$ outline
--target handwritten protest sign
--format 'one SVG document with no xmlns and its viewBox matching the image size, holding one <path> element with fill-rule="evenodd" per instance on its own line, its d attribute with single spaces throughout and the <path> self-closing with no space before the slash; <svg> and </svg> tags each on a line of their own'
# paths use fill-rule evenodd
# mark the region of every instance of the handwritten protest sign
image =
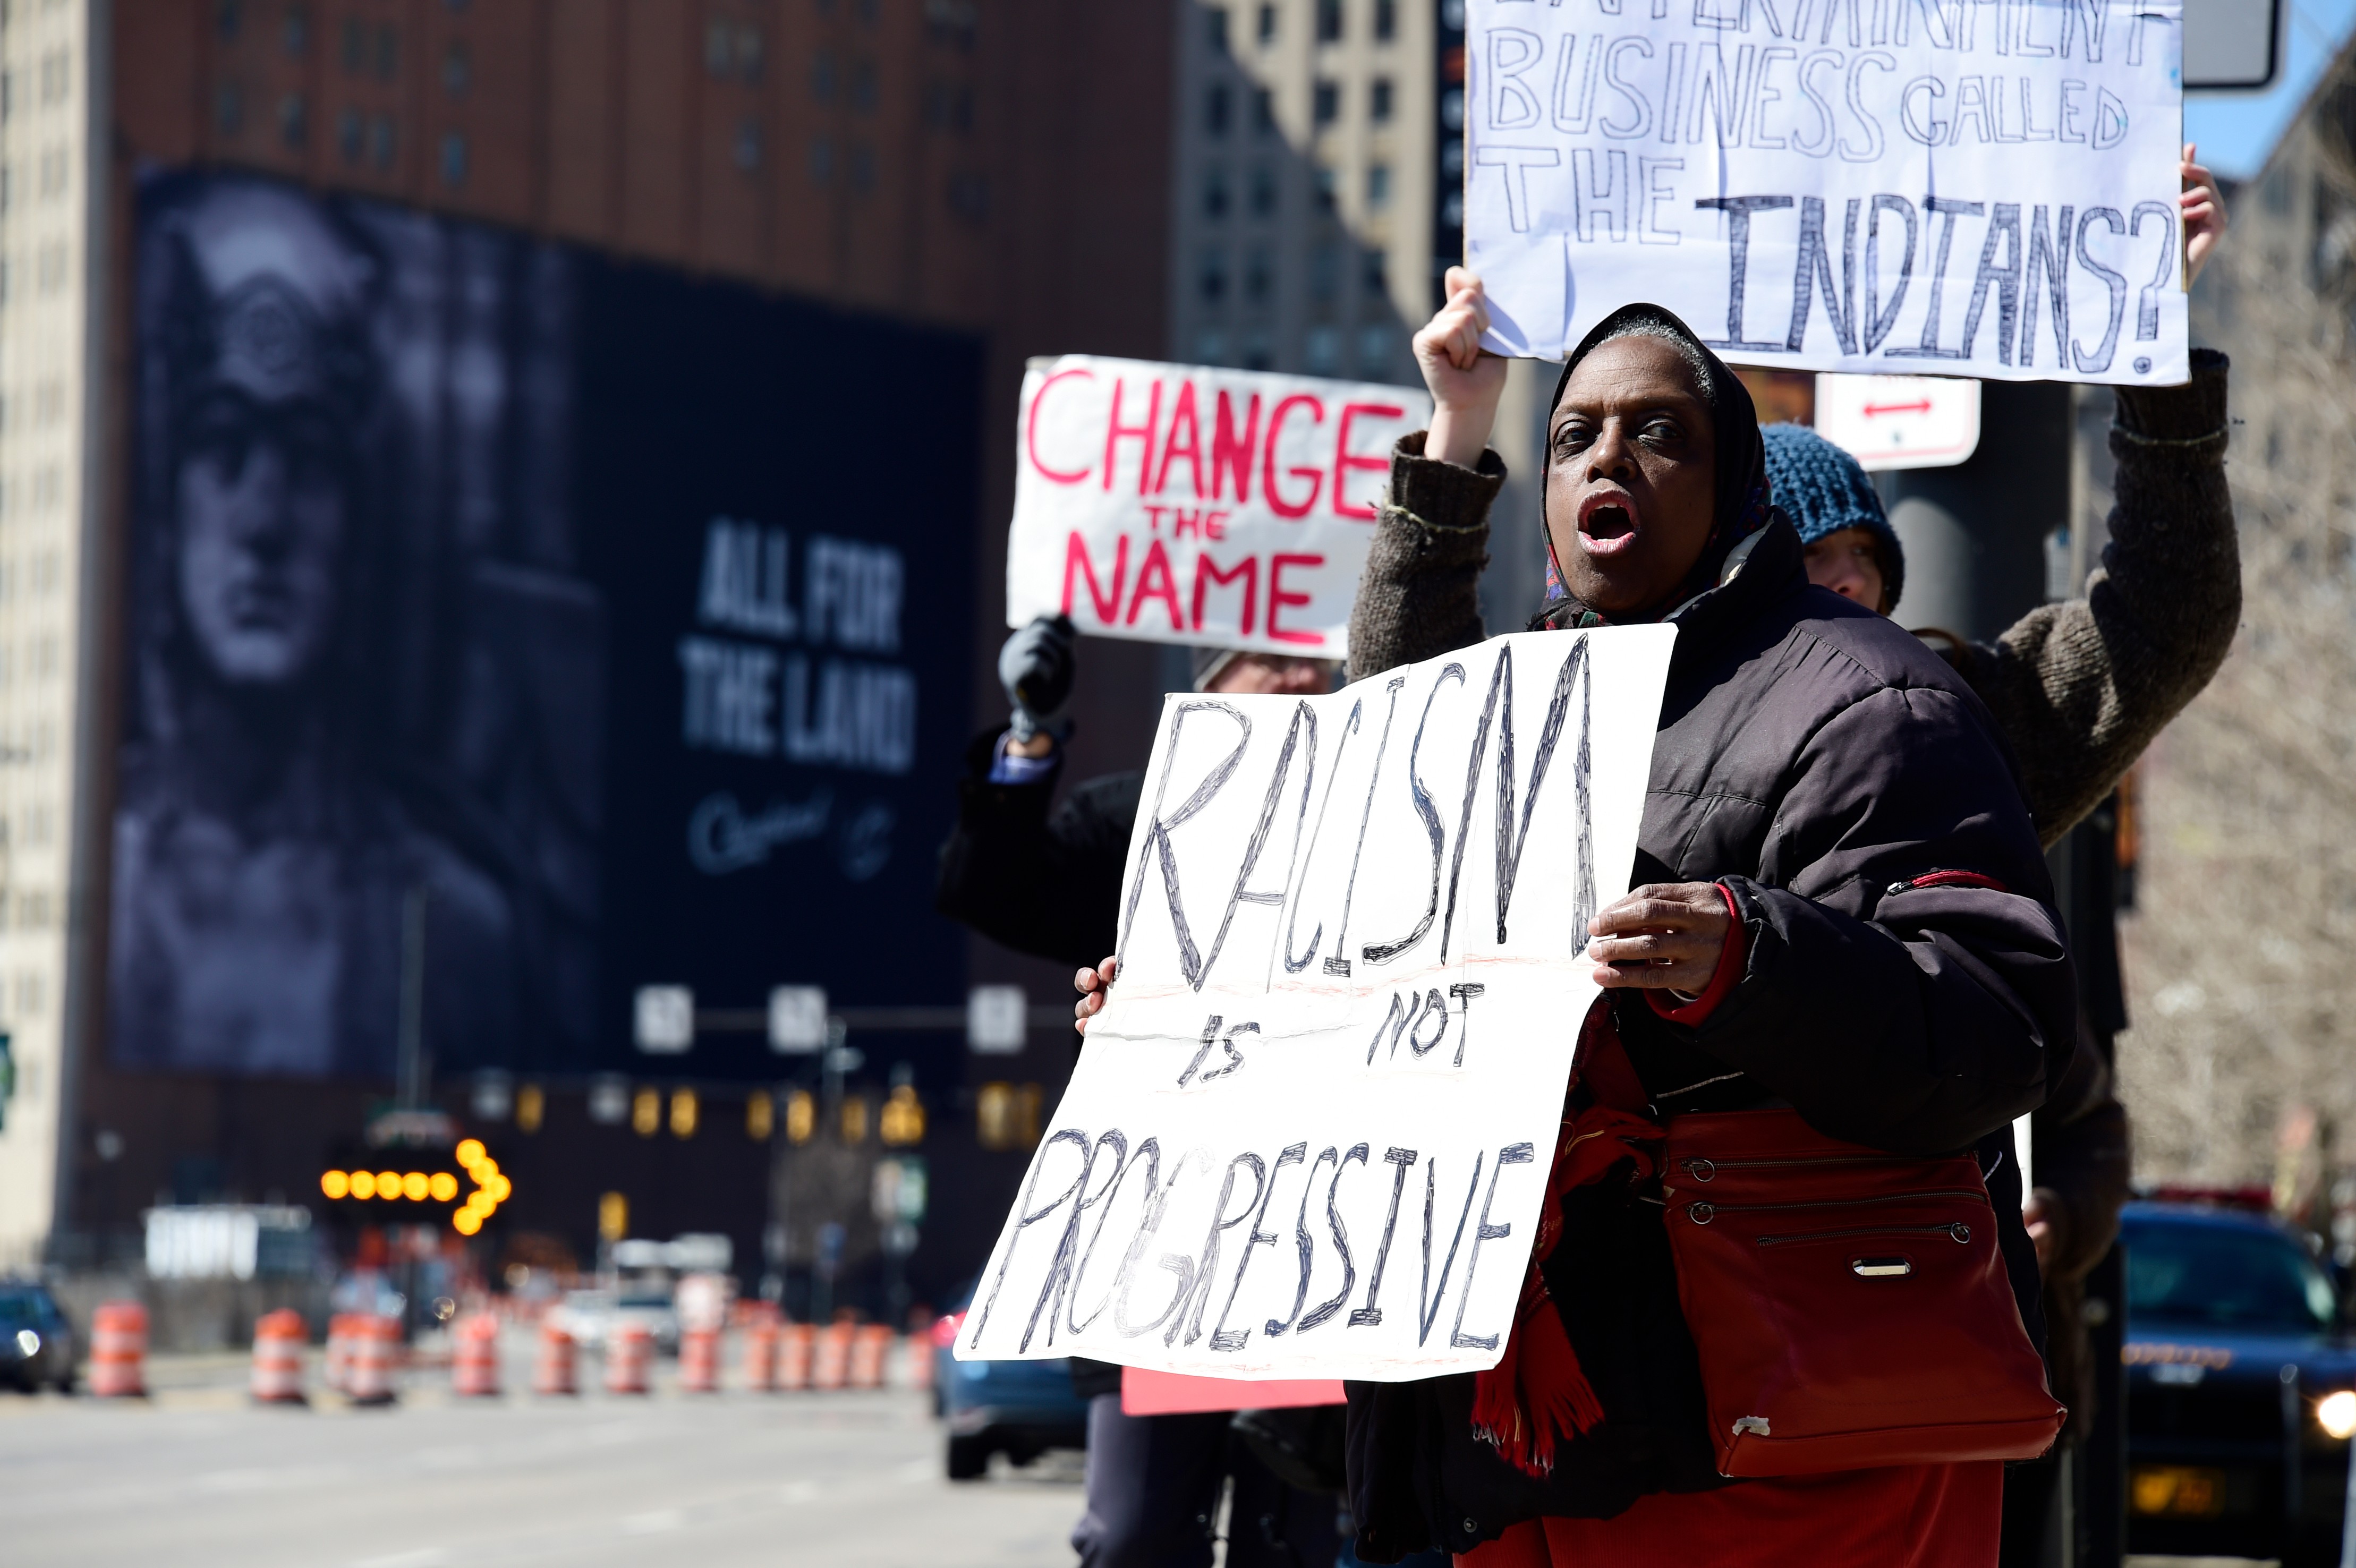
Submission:
<svg viewBox="0 0 2356 1568">
<path fill-rule="evenodd" d="M 1314 698 L 1173 696 L 1167 700 L 1130 851 L 1119 930 L 1121 972 L 1011 1211 L 956 1344 L 963 1360 L 1086 1355 L 1136 1367 L 1232 1377 L 1403 1379 L 1494 1364 L 1509 1328 L 1556 1136 L 1574 1035 L 1595 988 L 1580 954 L 1592 912 L 1626 891 L 1674 628 L 1509 635 Z"/>
<path fill-rule="evenodd" d="M 1615 306 L 1643 299 L 1673 309 L 1730 360 L 1822 370 L 2175 385 L 2189 375 L 2185 298 L 2179 283 L 2180 0 L 1472 0 L 1467 21 L 1466 257 L 1492 291 L 1496 351 L 1558 359 Z"/>
<path fill-rule="evenodd" d="M 1008 553 L 1008 624 L 1020 626 L 1038 614 L 1066 613 L 1084 633 L 1335 658 L 1345 655 L 1346 624 L 1396 438 L 1428 423 L 1430 400 L 1421 390 L 1260 373 L 1076 356 L 1030 362 L 1020 404 L 1016 505 Z"/>
</svg>

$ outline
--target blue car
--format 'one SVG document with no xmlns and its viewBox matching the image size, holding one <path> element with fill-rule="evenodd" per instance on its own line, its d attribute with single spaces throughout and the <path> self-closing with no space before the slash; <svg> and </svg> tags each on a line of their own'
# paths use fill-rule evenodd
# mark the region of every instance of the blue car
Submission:
<svg viewBox="0 0 2356 1568">
<path fill-rule="evenodd" d="M 952 1349 L 975 1289 L 970 1283 L 958 1296 L 951 1310 L 937 1321 L 933 1331 L 936 1409 L 947 1424 L 946 1473 L 950 1480 L 972 1480 L 985 1476 L 991 1454 L 1003 1451 L 1015 1465 L 1026 1464 L 1051 1448 L 1086 1448 L 1087 1403 L 1076 1396 L 1066 1360 L 957 1361 Z"/>
<path fill-rule="evenodd" d="M 2125 1346 L 2128 1464 L 2128 1551 L 2134 1554 L 2277 1558 L 2289 1565 L 2337 1563 L 2356 1412 L 2356 1348 L 2349 1341 L 2334 1282 L 2298 1233 L 2249 1211 L 2136 1202 L 2123 1211 L 2128 1307 Z"/>
</svg>

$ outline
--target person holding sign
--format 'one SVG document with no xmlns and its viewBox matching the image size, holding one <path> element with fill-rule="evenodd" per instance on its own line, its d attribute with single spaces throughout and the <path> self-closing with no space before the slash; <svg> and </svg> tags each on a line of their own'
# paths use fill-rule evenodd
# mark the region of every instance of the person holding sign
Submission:
<svg viewBox="0 0 2356 1568">
<path fill-rule="evenodd" d="M 1990 1563 L 1996 1556 L 2002 1467 L 1994 1460 L 1893 1464 L 1878 1453 L 1815 1465 L 1803 1456 L 1730 1485 L 1745 1436 L 1774 1441 L 1763 1416 L 1719 1431 L 1712 1346 L 1752 1321 L 1791 1319 L 1789 1304 L 1683 1293 L 1671 1256 L 1711 1212 L 1663 1149 L 1719 1113 L 1786 1108 L 1831 1151 L 1817 1160 L 1976 1155 L 2009 1291 L 1951 1300 L 1974 1343 L 2039 1332 L 2037 1276 L 2009 1150 L 2009 1122 L 2040 1104 L 2068 1065 L 2075 1032 L 2075 982 L 2036 835 L 2000 740 L 1964 682 L 1926 647 L 1871 611 L 1808 583 L 1794 528 L 1772 504 L 1756 414 L 1734 374 L 1668 311 L 1640 304 L 1609 313 L 1571 353 L 1548 420 L 1544 492 L 1554 596 L 1539 629 L 1665 623 L 1677 627 L 1630 894 L 1595 915 L 1589 955 L 1605 993 L 1584 1027 L 1543 1230 L 1513 1335 L 1490 1372 L 1352 1388 L 1351 1482 L 1365 1556 L 1441 1545 L 1483 1568 L 1694 1562 Z M 1436 405 L 1430 430 L 1403 439 L 1351 623 L 1353 671 L 1365 676 L 1479 641 L 1475 590 L 1503 464 L 1486 446 L 1505 367 L 1477 349 L 1488 315 L 1478 279 L 1452 269 L 1448 303 L 1415 341 Z M 2028 1364 L 2049 1424 L 2021 1457 L 2048 1443 L 2061 1417 L 2024 1343 L 2005 1365 Z M 1870 1335 L 1869 1324 L 1800 1312 L 1804 1336 Z M 1860 1253 L 1859 1275 L 1914 1266 Z"/>
</svg>

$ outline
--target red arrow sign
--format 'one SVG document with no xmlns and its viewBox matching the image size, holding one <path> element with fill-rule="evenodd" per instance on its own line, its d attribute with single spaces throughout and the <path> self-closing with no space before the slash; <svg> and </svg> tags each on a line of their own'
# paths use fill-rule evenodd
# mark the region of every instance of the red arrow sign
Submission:
<svg viewBox="0 0 2356 1568">
<path fill-rule="evenodd" d="M 1860 411 L 1868 418 L 1894 413 L 1907 413 L 1928 414 L 1933 407 L 1931 400 L 1926 398 L 1915 402 L 1887 404 L 1866 403 Z"/>
</svg>

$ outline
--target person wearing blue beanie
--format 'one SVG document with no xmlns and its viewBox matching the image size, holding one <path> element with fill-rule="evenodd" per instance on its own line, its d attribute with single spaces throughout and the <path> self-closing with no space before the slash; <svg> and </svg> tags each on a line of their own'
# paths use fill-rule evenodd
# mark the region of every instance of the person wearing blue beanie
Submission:
<svg viewBox="0 0 2356 1568">
<path fill-rule="evenodd" d="M 1762 429 L 1772 499 L 1795 524 L 1804 546 L 1808 579 L 1887 615 L 1894 611 L 1901 593 L 1905 569 L 1902 549 L 1870 479 L 1851 454 L 1804 426 L 1781 422 Z"/>
</svg>

